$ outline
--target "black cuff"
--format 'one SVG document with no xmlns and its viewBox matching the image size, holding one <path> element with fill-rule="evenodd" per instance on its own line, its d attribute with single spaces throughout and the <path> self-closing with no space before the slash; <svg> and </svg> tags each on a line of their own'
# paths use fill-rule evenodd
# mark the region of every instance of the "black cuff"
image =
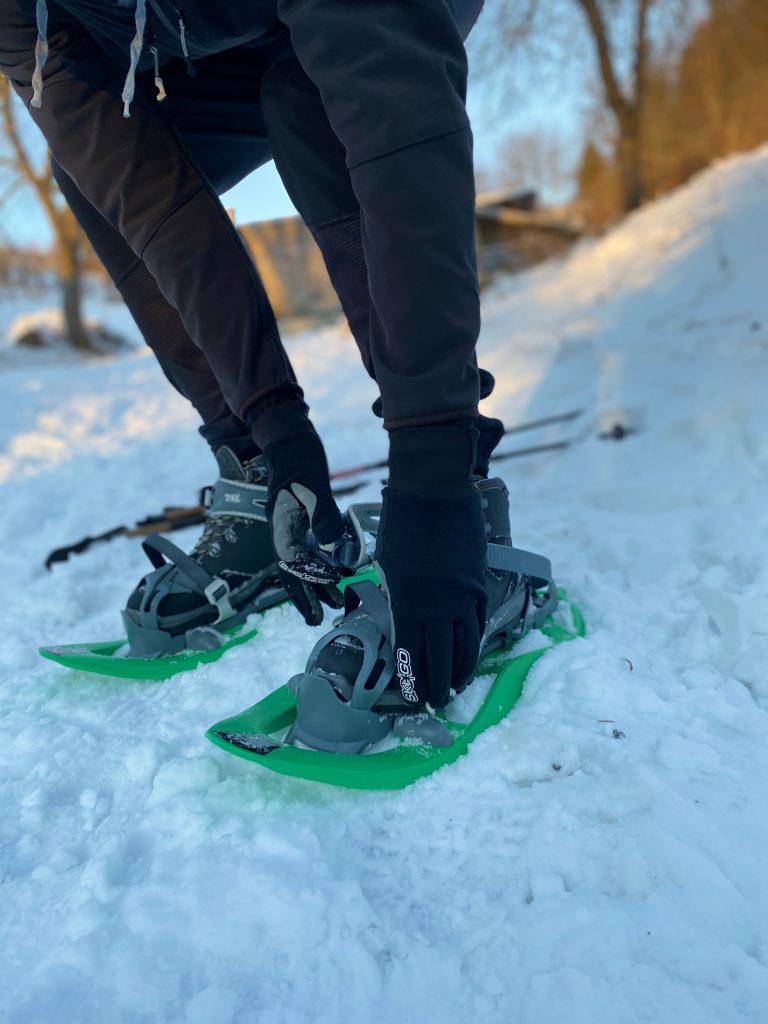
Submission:
<svg viewBox="0 0 768 1024">
<path fill-rule="evenodd" d="M 270 444 L 301 434 L 315 434 L 315 430 L 308 417 L 308 408 L 303 401 L 292 400 L 273 405 L 251 419 L 250 410 L 248 417 L 254 442 L 263 450 Z"/>
<path fill-rule="evenodd" d="M 229 448 L 242 458 L 256 457 L 260 452 L 253 440 L 250 430 L 245 424 L 237 420 L 232 413 L 220 420 L 203 424 L 198 432 L 214 452 L 220 447 L 225 446 Z"/>
<path fill-rule="evenodd" d="M 458 422 L 425 427 L 403 428 L 390 432 L 389 486 L 400 492 L 436 495 L 466 493 L 472 490 L 471 476 L 476 456 L 477 431 L 471 419 Z"/>
<path fill-rule="evenodd" d="M 475 424 L 478 430 L 477 456 L 474 473 L 480 477 L 487 478 L 490 471 L 490 461 L 493 453 L 504 434 L 504 425 L 500 420 L 479 414 Z"/>
<path fill-rule="evenodd" d="M 479 369 L 480 389 L 480 400 L 483 400 L 489 397 L 493 391 L 495 386 L 495 379 L 489 371 L 481 368 Z"/>
</svg>

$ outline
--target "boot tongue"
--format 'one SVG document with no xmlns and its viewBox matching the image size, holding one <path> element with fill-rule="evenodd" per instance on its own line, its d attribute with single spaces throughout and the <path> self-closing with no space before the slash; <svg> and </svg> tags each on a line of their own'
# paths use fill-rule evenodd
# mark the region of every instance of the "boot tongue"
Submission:
<svg viewBox="0 0 768 1024">
<path fill-rule="evenodd" d="M 219 467 L 221 478 L 230 481 L 240 481 L 248 483 L 264 483 L 266 475 L 261 454 L 258 449 L 249 453 L 245 457 L 239 456 L 230 448 L 226 446 L 220 446 L 214 453 Z"/>
<path fill-rule="evenodd" d="M 244 468 L 237 455 L 228 446 L 221 446 L 214 452 L 219 468 L 220 474 L 223 479 L 235 481 L 246 481 L 246 474 Z"/>
</svg>

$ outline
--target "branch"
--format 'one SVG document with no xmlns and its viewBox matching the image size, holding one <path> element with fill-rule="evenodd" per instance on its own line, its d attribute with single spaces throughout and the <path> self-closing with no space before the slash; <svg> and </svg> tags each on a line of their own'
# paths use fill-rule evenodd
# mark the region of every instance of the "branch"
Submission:
<svg viewBox="0 0 768 1024">
<path fill-rule="evenodd" d="M 20 177 L 15 180 L 11 181 L 4 191 L 0 193 L 0 208 L 2 208 L 12 197 L 16 192 L 23 188 L 26 183 Z"/>
<path fill-rule="evenodd" d="M 637 10 L 634 73 L 634 105 L 637 112 L 643 110 L 646 87 L 648 56 L 648 49 L 647 26 L 648 14 L 654 0 L 639 0 Z"/>
<path fill-rule="evenodd" d="M 528 37 L 532 30 L 539 5 L 539 0 L 528 0 L 526 9 L 522 16 L 517 22 L 513 22 L 507 29 L 504 36 L 504 42 L 506 46 L 511 46 L 520 41 Z"/>
<path fill-rule="evenodd" d="M 14 112 L 12 99 L 13 95 L 9 81 L 0 75 L 0 112 L 6 134 L 15 158 L 14 169 L 21 178 L 33 186 L 38 197 L 45 210 L 54 231 L 63 247 L 70 244 L 68 224 L 65 217 L 57 207 L 54 198 L 53 181 L 49 166 L 41 173 L 37 172 L 30 156 L 23 143 Z"/>
<path fill-rule="evenodd" d="M 37 173 L 21 139 L 13 108 L 12 98 L 13 94 L 9 82 L 3 77 L 0 81 L 0 104 L 5 132 L 15 158 L 14 162 L 17 171 L 33 184 L 37 184 Z"/>
<path fill-rule="evenodd" d="M 495 0 L 495 4 L 488 3 L 475 31 L 468 42 L 478 59 L 478 63 L 473 63 L 473 74 L 485 77 L 497 76 L 500 70 L 507 71 L 523 44 L 530 41 L 542 0 L 521 0 L 517 3 L 510 3 L 505 0 Z"/>
<path fill-rule="evenodd" d="M 606 25 L 597 0 L 574 0 L 582 9 L 587 19 L 597 52 L 601 75 L 608 102 L 620 123 L 624 123 L 631 115 L 631 106 L 623 94 L 619 85 L 613 63 Z M 648 0 L 641 0 L 643 4 Z"/>
</svg>

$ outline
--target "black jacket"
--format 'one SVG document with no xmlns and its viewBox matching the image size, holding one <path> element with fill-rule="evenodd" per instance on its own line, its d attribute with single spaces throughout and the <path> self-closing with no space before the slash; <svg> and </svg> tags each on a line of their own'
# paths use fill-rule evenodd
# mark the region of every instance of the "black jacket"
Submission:
<svg viewBox="0 0 768 1024">
<path fill-rule="evenodd" d="M 189 57 L 251 45 L 265 61 L 276 60 L 290 47 L 321 97 L 329 123 L 344 148 L 352 186 L 360 206 L 372 301 L 371 342 L 386 424 L 391 428 L 472 416 L 480 389 L 473 350 L 480 324 L 474 259 L 474 193 L 469 129 L 465 108 L 466 57 L 454 15 L 457 9 L 465 22 L 477 16 L 480 0 L 262 0 L 187 0 L 182 13 Z M 256 397 L 295 381 L 272 322 L 264 322 L 261 287 L 208 182 L 157 102 L 138 89 L 126 120 L 122 95 L 135 23 L 133 6 L 105 0 L 58 0 L 49 4 L 48 54 L 41 109 L 30 108 L 55 157 L 89 202 L 113 224 L 148 268 L 217 373 L 232 409 L 243 417 Z M 0 0 L 0 67 L 28 107 L 31 101 L 37 36 L 32 0 Z M 149 0 L 149 27 L 140 68 L 152 65 L 147 43 L 155 42 L 162 61 L 181 54 L 181 29 L 176 34 L 170 0 Z M 242 394 L 237 356 L 258 345 L 259 392 Z M 225 351 L 208 353 L 214 341 Z M 225 311 L 220 296 L 231 296 Z"/>
<path fill-rule="evenodd" d="M 205 3 L 200 0 L 185 0 L 184 5 L 168 0 L 147 0 L 147 36 L 158 48 L 161 65 L 170 57 L 184 57 L 181 41 L 180 18 L 184 25 L 187 50 L 191 60 L 243 45 L 261 45 L 286 32 L 285 26 L 278 20 L 276 0 L 262 0 L 257 4 L 234 2 Z M 48 0 L 49 16 L 53 25 L 70 18 L 75 19 L 87 32 L 101 49 L 111 57 L 119 67 L 127 68 L 130 45 L 136 31 L 135 0 Z M 18 0 L 18 7 L 31 22 L 35 21 L 35 0 Z M 153 60 L 149 47 L 145 45 L 139 64 L 140 71 L 150 69 Z"/>
</svg>

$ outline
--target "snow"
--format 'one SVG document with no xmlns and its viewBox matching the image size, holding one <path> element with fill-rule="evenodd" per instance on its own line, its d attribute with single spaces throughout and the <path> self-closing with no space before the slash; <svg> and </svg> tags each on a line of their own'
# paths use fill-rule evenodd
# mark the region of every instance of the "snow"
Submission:
<svg viewBox="0 0 768 1024">
<path fill-rule="evenodd" d="M 67 672 L 38 658 L 36 646 L 118 636 L 120 606 L 145 567 L 138 541 L 116 539 L 46 573 L 41 564 L 49 549 L 174 504 L 189 504 L 214 471 L 189 409 L 170 390 L 147 352 L 96 361 L 2 365 L 0 399 L 4 627 L 0 639 L 0 1020 L 13 1024 L 144 1022 L 300 1024 L 502 1021 L 506 1024 L 733 1024 L 768 1020 L 768 888 L 765 883 L 768 665 L 768 410 L 768 293 L 764 285 L 768 149 L 726 161 L 566 258 L 501 282 L 486 295 L 481 357 L 499 380 L 488 407 L 511 424 L 580 406 L 581 420 L 503 441 L 508 448 L 575 435 L 580 442 L 563 452 L 498 463 L 511 491 L 515 541 L 551 556 L 557 575 L 586 614 L 588 637 L 553 649 L 535 665 L 518 707 L 455 764 L 397 794 L 342 791 L 273 775 L 213 748 L 202 735 L 207 725 L 247 707 L 300 669 L 316 638 L 291 608 L 268 613 L 260 640 L 166 683 L 137 683 Z M 384 456 L 386 438 L 368 408 L 375 395 L 343 330 L 328 328 L 287 340 L 336 468 Z M 617 417 L 637 431 L 620 442 L 596 439 Z M 355 497 L 375 500 L 374 484 Z"/>
</svg>

